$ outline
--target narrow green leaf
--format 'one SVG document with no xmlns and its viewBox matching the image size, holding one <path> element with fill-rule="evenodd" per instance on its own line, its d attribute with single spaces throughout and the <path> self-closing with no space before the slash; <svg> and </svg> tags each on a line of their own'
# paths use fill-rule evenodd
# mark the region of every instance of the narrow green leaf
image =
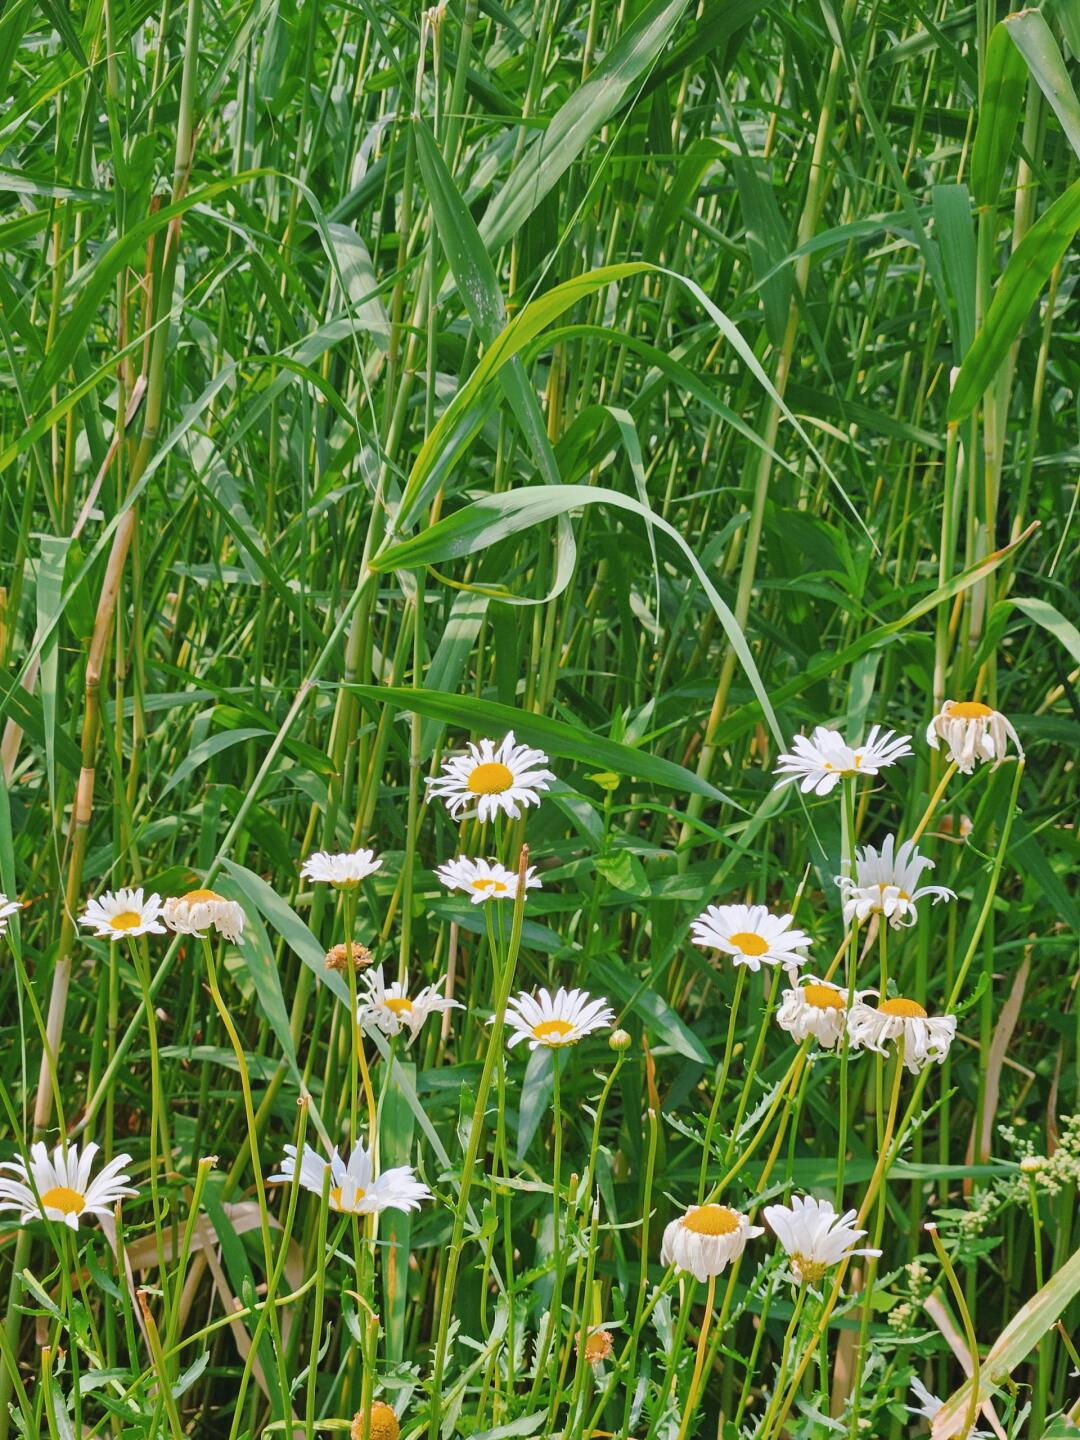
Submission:
<svg viewBox="0 0 1080 1440">
<path fill-rule="evenodd" d="M 1023 8 L 1002 21 L 1040 88 L 1053 109 L 1074 152 L 1080 157 L 1080 105 L 1055 37 L 1041 12 L 1035 8 Z"/>
<path fill-rule="evenodd" d="M 1005 169 L 1014 140 L 1026 88 L 1027 69 L 1005 23 L 999 23 L 992 30 L 986 52 L 983 86 L 979 102 L 977 123 L 971 158 L 971 187 L 976 204 L 980 206 L 995 205 L 1000 201 Z"/>
<path fill-rule="evenodd" d="M 1076 180 L 1049 206 L 1022 239 L 998 282 L 985 320 L 964 360 L 949 398 L 948 417 L 954 424 L 967 418 L 994 377 L 1012 345 L 1017 339 L 1034 303 L 1080 227 L 1080 180 Z"/>
</svg>

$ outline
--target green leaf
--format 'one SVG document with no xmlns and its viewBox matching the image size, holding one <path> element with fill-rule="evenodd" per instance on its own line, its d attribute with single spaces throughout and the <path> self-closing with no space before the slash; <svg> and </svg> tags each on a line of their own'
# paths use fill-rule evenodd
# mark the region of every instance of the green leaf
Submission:
<svg viewBox="0 0 1080 1440">
<path fill-rule="evenodd" d="M 1026 88 L 1026 67 L 1005 23 L 998 23 L 992 30 L 986 52 L 983 85 L 979 102 L 977 123 L 971 158 L 971 187 L 976 204 L 980 206 L 998 205 L 1005 169 L 1015 136 Z"/>
<path fill-rule="evenodd" d="M 703 1065 L 712 1064 L 709 1052 L 661 997 L 642 983 L 628 968 L 613 959 L 593 959 L 590 963 L 590 979 L 595 978 L 610 997 L 614 996 L 642 1020 L 646 1028 L 651 1030 L 676 1052 Z"/>
<path fill-rule="evenodd" d="M 634 86 L 656 61 L 685 11 L 689 0 L 654 0 L 635 19 L 584 83 L 579 86 L 527 149 L 500 190 L 492 197 L 480 225 L 480 235 L 489 252 L 498 249 L 513 237 L 594 136 L 623 103 Z"/>
<path fill-rule="evenodd" d="M 949 398 L 948 417 L 953 424 L 966 419 L 990 384 L 1011 347 L 1017 339 L 1034 303 L 1080 227 L 1080 180 L 1076 180 L 1051 204 L 1025 235 L 1012 255 L 997 285 L 984 322 L 964 360 Z"/>
<path fill-rule="evenodd" d="M 351 684 L 348 688 L 364 700 L 435 718 L 458 731 L 483 731 L 500 736 L 511 729 L 519 739 L 543 748 L 550 756 L 606 768 L 681 793 L 694 793 L 733 804 L 724 794 L 679 764 L 597 735 L 582 727 L 493 701 L 409 687 L 383 687 Z"/>
<path fill-rule="evenodd" d="M 1080 1290 L 1080 1250 L 1077 1250 L 1039 1291 L 1016 1313 L 985 1356 L 979 1371 L 979 1402 L 989 1398 L 994 1388 L 1021 1363 L 1057 1320 Z M 973 1382 L 970 1378 L 948 1398 L 932 1422 L 932 1440 L 945 1440 L 954 1435 L 967 1410 L 970 1401 Z"/>
<path fill-rule="evenodd" d="M 1074 152 L 1080 157 L 1080 105 L 1056 40 L 1042 13 L 1036 8 L 1025 8 L 1006 17 L 1000 24 L 1006 27 L 1017 49 L 1026 61 L 1032 75 L 1053 109 Z"/>
<path fill-rule="evenodd" d="M 564 485 L 557 487 L 541 486 L 487 496 L 436 523 L 416 536 L 386 549 L 371 562 L 374 569 L 412 568 L 475 553 L 508 536 L 576 508 L 602 503 L 631 512 L 669 537 L 684 554 L 722 624 L 778 743 L 784 743 L 773 709 L 740 626 L 678 529 L 639 501 L 615 491 L 596 486 Z"/>
<path fill-rule="evenodd" d="M 1080 664 L 1080 630 L 1053 606 L 1047 602 L 1040 599 L 1028 597 L 1012 598 L 1010 603 L 1060 642 L 1076 664 Z"/>
</svg>

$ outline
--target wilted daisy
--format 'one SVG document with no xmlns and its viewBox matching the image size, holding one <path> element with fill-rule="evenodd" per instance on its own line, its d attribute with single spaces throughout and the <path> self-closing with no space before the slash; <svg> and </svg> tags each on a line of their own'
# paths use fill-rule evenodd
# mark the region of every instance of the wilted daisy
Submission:
<svg viewBox="0 0 1080 1440">
<path fill-rule="evenodd" d="M 905 1067 L 912 1072 L 918 1072 L 931 1061 L 941 1063 L 947 1055 L 956 1031 L 956 1016 L 930 1017 L 918 1002 L 904 997 L 896 997 L 880 1000 L 875 1006 L 859 996 L 851 1007 L 847 1018 L 847 1030 L 852 1045 L 886 1055 L 888 1042 L 895 1042 L 902 1038 L 904 1043 L 903 1055 Z"/>
<path fill-rule="evenodd" d="M 9 901 L 6 896 L 0 893 L 0 937 L 6 934 L 8 918 L 22 908 L 18 901 Z"/>
<path fill-rule="evenodd" d="M 748 1240 L 762 1234 L 762 1227 L 752 1226 L 745 1214 L 719 1204 L 692 1205 L 684 1215 L 672 1221 L 665 1228 L 660 1256 L 662 1266 L 672 1264 L 703 1282 L 723 1271 L 727 1265 L 741 1256 Z"/>
<path fill-rule="evenodd" d="M 445 976 L 433 985 L 426 986 L 413 997 L 409 997 L 407 980 L 386 985 L 381 965 L 363 977 L 367 989 L 357 1008 L 357 1016 L 362 1024 L 371 1025 L 390 1036 L 396 1036 L 404 1029 L 408 1029 L 410 1044 L 430 1015 L 461 1007 L 459 1002 L 446 998 L 438 989 L 444 984 Z"/>
<path fill-rule="evenodd" d="M 381 858 L 376 857 L 371 849 L 362 849 L 352 852 L 331 853 L 321 851 L 312 853 L 301 867 L 301 877 L 317 883 L 327 883 L 338 889 L 348 889 L 359 885 L 365 878 L 379 869 L 382 864 Z"/>
<path fill-rule="evenodd" d="M 244 912 L 239 904 L 208 889 L 195 889 L 179 897 L 166 899 L 161 916 L 167 926 L 175 932 L 202 937 L 211 928 L 233 943 L 240 943 L 244 922 Z"/>
<path fill-rule="evenodd" d="M 917 918 L 917 901 L 928 897 L 935 903 L 955 899 L 955 893 L 946 887 L 934 885 L 919 887 L 919 880 L 924 871 L 934 868 L 934 862 L 920 854 L 914 842 L 908 839 L 895 849 L 895 836 L 888 835 L 880 852 L 868 845 L 856 851 L 856 877 L 840 876 L 835 878 L 843 896 L 843 918 L 849 924 L 856 918 L 861 924 L 873 913 L 883 914 L 893 928 L 913 925 Z"/>
<path fill-rule="evenodd" d="M 917 1405 L 907 1407 L 909 1414 L 924 1418 L 931 1424 L 945 1403 L 932 1394 L 918 1378 L 913 1376 L 911 1386 Z M 990 1432 L 972 1427 L 966 1431 L 965 1440 L 989 1440 Z M 956 1440 L 960 1440 L 959 1430 L 956 1434 Z"/>
<path fill-rule="evenodd" d="M 0 1210 L 19 1210 L 21 1224 L 44 1217 L 78 1230 L 80 1217 L 111 1217 L 117 1200 L 139 1193 L 125 1184 L 130 1177 L 123 1170 L 132 1160 L 126 1152 L 115 1157 L 92 1180 L 90 1173 L 100 1146 L 91 1142 L 80 1153 L 77 1145 L 57 1146 L 50 1158 L 44 1142 L 31 1145 L 29 1166 L 20 1158 L 0 1163 L 0 1170 L 19 1178 L 0 1178 Z"/>
<path fill-rule="evenodd" d="M 516 900 L 518 889 L 518 874 L 496 862 L 480 858 L 459 857 L 443 864 L 435 872 L 442 884 L 449 890 L 462 890 L 469 894 L 473 904 L 481 904 L 490 899 Z M 527 867 L 525 874 L 525 889 L 541 887 L 541 880 L 535 876 L 535 867 Z"/>
<path fill-rule="evenodd" d="M 347 1163 L 343 1161 L 335 1148 L 328 1161 L 306 1143 L 301 1156 L 299 1182 L 302 1187 L 317 1195 L 322 1196 L 327 1169 L 331 1180 L 328 1198 L 330 1209 L 339 1213 L 362 1214 L 378 1213 L 388 1208 L 410 1211 L 419 1209 L 421 1202 L 433 1197 L 427 1184 L 417 1180 L 411 1166 L 392 1167 L 374 1178 L 370 1156 L 359 1140 Z M 294 1177 L 296 1164 L 296 1146 L 287 1145 L 279 1174 L 268 1177 L 269 1183 L 291 1183 Z"/>
<path fill-rule="evenodd" d="M 945 700 L 940 712 L 933 717 L 927 729 L 926 738 L 931 747 L 937 749 L 940 741 L 944 741 L 950 761 L 954 762 L 963 774 L 971 774 L 977 762 L 1004 760 L 1010 739 L 1021 759 L 1024 754 L 1018 735 L 1007 717 L 981 702 Z"/>
<path fill-rule="evenodd" d="M 108 890 L 100 899 L 90 899 L 83 914 L 78 917 L 78 923 L 93 928 L 96 937 L 114 940 L 146 934 L 164 934 L 166 928 L 161 922 L 162 908 L 160 896 L 155 893 L 144 898 L 143 888 L 123 888 L 114 893 Z"/>
<path fill-rule="evenodd" d="M 456 818 L 461 811 L 475 802 L 480 821 L 491 819 L 500 810 L 511 818 L 518 818 L 521 806 L 539 805 L 541 792 L 547 790 L 555 775 L 545 768 L 548 758 L 544 751 L 517 744 L 511 730 L 498 745 L 490 739 L 467 743 L 468 754 L 451 756 L 444 760 L 442 774 L 426 778 L 430 795 L 444 800 L 451 815 Z"/>
<path fill-rule="evenodd" d="M 614 1013 L 604 998 L 591 999 L 587 991 L 560 987 L 553 997 L 546 988 L 541 988 L 537 998 L 523 992 L 507 1001 L 506 1020 L 511 1029 L 507 1044 L 510 1048 L 526 1040 L 531 1051 L 541 1047 L 558 1048 L 574 1044 L 591 1032 L 610 1026 L 614 1019 Z"/>
<path fill-rule="evenodd" d="M 364 1440 L 365 1432 L 369 1440 L 397 1440 L 400 1435 L 400 1425 L 393 1407 L 383 1401 L 374 1401 L 369 1412 L 361 1411 L 356 1413 L 350 1427 L 350 1440 Z"/>
<path fill-rule="evenodd" d="M 831 982 L 809 978 L 804 983 L 798 980 L 789 988 L 784 990 L 776 1016 L 777 1023 L 799 1043 L 813 1037 L 824 1049 L 834 1049 L 844 1031 L 849 992 Z"/>
<path fill-rule="evenodd" d="M 366 968 L 372 963 L 373 957 L 369 949 L 358 942 L 339 942 L 326 952 L 325 961 L 326 968 L 342 973 L 347 973 L 350 967 L 350 961 L 353 968 L 358 971 Z"/>
<path fill-rule="evenodd" d="M 790 1260 L 792 1273 L 799 1284 L 817 1284 L 831 1267 L 852 1256 L 879 1256 L 881 1250 L 852 1247 L 868 1232 L 854 1226 L 855 1209 L 839 1216 L 830 1201 L 793 1196 L 790 1206 L 776 1205 L 764 1208 L 763 1217 L 776 1236 Z"/>
<path fill-rule="evenodd" d="M 811 936 L 793 927 L 795 918 L 790 914 L 774 915 L 764 906 L 739 905 L 710 906 L 691 923 L 691 938 L 704 949 L 717 949 L 730 956 L 736 965 L 744 964 L 756 972 L 761 964 L 780 965 L 795 969 L 809 958 L 800 952 L 812 945 Z"/>
<path fill-rule="evenodd" d="M 599 1374 L 603 1365 L 611 1357 L 614 1347 L 610 1324 L 599 1324 L 589 1328 L 583 1337 L 580 1349 L 583 1358 L 593 1368 L 594 1374 Z"/>
<path fill-rule="evenodd" d="M 846 776 L 875 775 L 888 766 L 913 753 L 908 735 L 896 736 L 894 731 L 874 725 L 863 743 L 851 747 L 836 731 L 817 725 L 809 738 L 799 735 L 792 740 L 793 752 L 779 756 L 775 772 L 780 778 L 777 783 L 781 786 L 797 779 L 804 793 L 827 794 Z"/>
</svg>

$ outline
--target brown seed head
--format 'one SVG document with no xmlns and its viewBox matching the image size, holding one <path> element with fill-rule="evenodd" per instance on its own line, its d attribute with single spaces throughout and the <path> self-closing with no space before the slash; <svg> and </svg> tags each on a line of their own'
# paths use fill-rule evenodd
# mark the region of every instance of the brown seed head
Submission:
<svg viewBox="0 0 1080 1440">
<path fill-rule="evenodd" d="M 349 961 L 349 947 L 344 943 L 338 943 L 327 952 L 325 959 L 326 968 L 342 973 L 347 972 Z M 354 969 L 359 970 L 367 968 L 372 962 L 373 956 L 365 946 L 356 942 L 351 942 L 351 956 Z"/>
</svg>

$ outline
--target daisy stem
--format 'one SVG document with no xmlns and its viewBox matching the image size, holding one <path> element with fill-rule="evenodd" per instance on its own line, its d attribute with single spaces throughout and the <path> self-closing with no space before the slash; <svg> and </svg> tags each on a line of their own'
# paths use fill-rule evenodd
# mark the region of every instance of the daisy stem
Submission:
<svg viewBox="0 0 1080 1440">
<path fill-rule="evenodd" d="M 1045 1418 L 1049 1380 L 1049 1367 L 1047 1363 L 1050 1347 L 1044 1336 L 1037 1346 L 1037 1382 L 1032 1425 L 1033 1433 L 1037 1435 L 1041 1433 Z M 1027 1178 L 1033 1229 L 1033 1244 L 1036 1287 L 1041 1292 L 1044 1282 L 1043 1249 L 1042 1227 L 1038 1199 L 1038 1189 L 1035 1176 L 1029 1174 Z"/>
<path fill-rule="evenodd" d="M 438 1440 L 441 1416 L 442 1386 L 445 1369 L 450 1318 L 456 1298 L 456 1280 L 464 1238 L 465 1223 L 480 1144 L 484 1134 L 484 1118 L 497 1058 L 501 1052 L 506 1006 L 513 980 L 520 945 L 526 889 L 525 877 L 528 861 L 528 846 L 522 845 L 518 866 L 518 890 L 515 898 L 511 934 L 505 958 L 497 968 L 497 989 L 495 1010 L 470 1124 L 468 1143 L 463 1165 L 451 1239 L 445 1258 L 430 1390 L 429 1440 Z"/>
<path fill-rule="evenodd" d="M 549 1337 L 553 1365 L 551 1415 L 552 1421 L 558 1398 L 558 1377 L 562 1336 L 562 1320 L 563 1256 L 560 1230 L 561 1168 L 563 1144 L 563 1126 L 561 1108 L 561 1054 L 556 1047 L 552 1051 L 554 1146 L 553 1171 L 553 1236 L 552 1249 L 554 1266 L 553 1285 L 549 1323 L 545 1328 L 544 1365 L 538 1359 L 533 1391 L 537 1391 L 546 1363 Z"/>
<path fill-rule="evenodd" d="M 78 1264 L 77 1245 L 74 1234 L 65 1223 L 56 1227 L 60 1233 L 60 1267 L 63 1303 L 69 1318 L 69 1357 L 70 1361 L 75 1434 L 79 1437 L 82 1433 L 80 1366 L 79 1361 L 79 1342 L 76 1330 L 74 1310 L 74 1289 L 72 1283 L 72 1275 Z"/>
<path fill-rule="evenodd" d="M 977 1420 L 980 1401 L 980 1357 L 977 1337 L 968 1307 L 965 1301 L 963 1290 L 939 1236 L 936 1224 L 928 1223 L 923 1227 L 929 1234 L 936 1253 L 954 1297 L 964 1328 L 972 1366 L 970 1378 L 971 1393 L 961 1431 L 962 1435 L 969 1435 Z"/>
<path fill-rule="evenodd" d="M 851 1391 L 849 1436 L 853 1439 L 858 1433 L 863 1380 L 868 1344 L 870 1322 L 873 1310 L 873 1293 L 876 1280 L 878 1256 L 866 1256 L 866 1265 L 859 1333 L 855 1361 L 855 1373 Z M 879 1149 L 883 1141 L 883 1083 L 885 1063 L 879 1056 L 875 1069 L 875 1086 Z M 878 1194 L 872 1246 L 879 1249 L 884 1226 L 887 1186 L 883 1182 Z M 898 1053 L 894 1060 L 895 1065 L 902 1068 L 902 1056 Z"/>
<path fill-rule="evenodd" d="M 876 1196 L 879 1187 L 896 1157 L 897 1150 L 892 1149 L 892 1139 L 895 1132 L 901 1078 L 903 1074 L 903 1038 L 897 1044 L 897 1057 L 883 1142 L 879 1150 L 879 1156 L 855 1221 L 857 1227 L 861 1226 Z M 813 1357 L 819 1342 L 825 1335 L 830 1317 L 839 1297 L 844 1277 L 850 1262 L 849 1258 L 841 1262 L 828 1297 L 809 1342 L 800 1361 L 777 1419 L 776 1432 L 779 1435 L 800 1387 L 803 1376 Z M 921 1095 L 922 1083 L 916 1086 L 900 1129 L 901 1137 Z M 757 1440 L 767 1440 L 767 1432 L 763 1430 Z M 924 1069 L 919 1081 L 923 1082 L 928 1072 Z"/>
<path fill-rule="evenodd" d="M 264 1334 L 271 1321 L 277 1292 L 287 1257 L 300 1187 L 299 1183 L 301 1166 L 297 1163 L 289 1190 L 287 1208 L 278 1250 L 277 1262 L 268 1278 L 264 1302 L 245 1362 L 235 1405 L 230 1440 L 234 1440 L 242 1416 L 245 1395 Z M 302 1095 L 299 1105 L 298 1129 L 295 1141 L 297 1156 L 303 1155 L 309 1104 L 309 1098 Z M 282 1393 L 283 1417 L 288 1423 L 290 1406 L 289 1390 L 285 1388 Z M 203 1161 L 200 1166 L 198 1183 L 204 1181 L 210 1163 Z M 279 1371 L 279 1380 L 284 1378 Z"/>
<path fill-rule="evenodd" d="M 316 1278 L 305 1402 L 305 1440 L 314 1440 L 319 1355 L 321 1342 L 326 1276 L 326 1245 L 329 1211 L 329 1194 L 331 1186 L 331 1169 L 328 1164 L 325 1171 L 319 1213 L 318 1236 L 316 1251 Z"/>
<path fill-rule="evenodd" d="M 137 938 L 130 941 L 132 959 L 140 987 L 146 1018 L 150 1060 L 151 1084 L 151 1115 L 149 1131 L 149 1168 L 152 1212 L 159 1268 L 167 1310 L 166 1264 L 161 1219 L 157 1149 L 159 1136 L 166 1139 L 166 1128 L 161 1104 L 160 1077 L 156 1019 L 150 985 L 148 962 Z M 167 1149 L 162 1158 L 169 1161 Z"/>
<path fill-rule="evenodd" d="M 1024 762 L 1021 758 L 1017 763 L 1009 805 L 1002 828 L 989 883 L 986 889 L 977 922 L 966 952 L 960 966 L 945 1008 L 946 1013 L 952 1012 L 961 993 L 968 970 L 978 949 L 981 938 L 992 909 L 1016 808 L 1017 797 L 1024 770 Z"/>
<path fill-rule="evenodd" d="M 694 1368 L 677 1437 L 677 1440 L 685 1440 L 690 1422 L 698 1404 L 698 1395 L 710 1326 L 712 1318 L 715 1293 L 716 1275 L 709 1276 L 704 1315 L 698 1338 Z"/>
<path fill-rule="evenodd" d="M 930 799 L 921 819 L 910 837 L 913 842 L 917 843 L 930 821 L 950 781 L 957 771 L 957 765 L 955 761 L 949 764 Z"/>
<path fill-rule="evenodd" d="M 737 1026 L 739 1008 L 745 984 L 746 967 L 740 964 L 736 969 L 735 989 L 729 1013 L 727 1032 L 723 1057 L 716 1083 L 715 1093 L 705 1131 L 698 1189 L 698 1204 L 704 1194 L 708 1167 L 711 1157 L 712 1140 L 729 1072 L 734 1046 L 734 1038 Z"/>
<path fill-rule="evenodd" d="M 766 1440 L 771 1430 L 773 1417 L 778 1403 L 783 1393 L 788 1371 L 788 1361 L 793 1339 L 796 1335 L 807 1293 L 807 1285 L 800 1284 L 792 1314 L 784 1335 L 781 1347 L 780 1364 L 771 1400 L 760 1430 L 757 1434 L 758 1440 Z M 813 1347 L 807 1350 L 808 1355 L 813 1354 Z"/>
<path fill-rule="evenodd" d="M 350 998 L 350 1016 L 349 1031 L 350 1041 L 349 1080 L 350 1152 L 355 1147 L 358 1131 L 358 1083 L 359 1053 L 362 1049 L 362 1039 L 358 1017 L 358 1004 L 356 974 L 352 948 L 355 925 L 355 891 L 349 886 L 342 891 L 345 956 Z M 374 1109 L 369 1100 L 369 1123 L 374 1124 Z"/>
<path fill-rule="evenodd" d="M 839 1127 L 837 1161 L 836 1210 L 843 1212 L 849 1117 L 849 1077 L 850 1044 L 846 1023 L 839 1041 Z M 844 835 L 843 853 L 849 857 L 846 862 L 852 881 L 856 883 L 858 876 L 855 837 L 854 800 L 854 781 L 846 779 L 842 782 L 844 798 L 842 816 Z M 846 964 L 847 994 L 845 1013 L 849 1014 L 855 998 L 859 931 L 857 914 L 853 912 L 849 931 Z"/>
<path fill-rule="evenodd" d="M 729 1164 L 737 1142 L 737 1138 L 748 1103 L 754 1079 L 757 1073 L 775 1003 L 781 973 L 779 967 L 774 967 L 770 988 L 759 1029 L 753 1054 L 747 1069 L 724 1159 L 724 1165 Z"/>
<path fill-rule="evenodd" d="M 642 1204 L 642 1224 L 640 1266 L 634 1317 L 630 1329 L 630 1336 L 617 1365 L 613 1367 L 611 1379 L 593 1413 L 589 1425 L 583 1433 L 589 1436 L 596 1427 L 609 1394 L 622 1372 L 631 1378 L 635 1372 L 638 1345 L 644 1330 L 645 1319 L 643 1313 L 648 1287 L 648 1264 L 652 1199 L 658 1136 L 658 1116 L 651 1107 L 646 1114 L 648 1141 Z M 633 1383 L 626 1383 L 622 1433 L 629 1434 L 630 1417 L 634 1388 Z"/>
<path fill-rule="evenodd" d="M 883 999 L 887 996 L 888 972 L 888 958 L 887 935 L 889 927 L 885 917 L 882 913 L 878 918 L 878 930 L 880 971 L 879 980 L 880 995 Z"/>
</svg>

